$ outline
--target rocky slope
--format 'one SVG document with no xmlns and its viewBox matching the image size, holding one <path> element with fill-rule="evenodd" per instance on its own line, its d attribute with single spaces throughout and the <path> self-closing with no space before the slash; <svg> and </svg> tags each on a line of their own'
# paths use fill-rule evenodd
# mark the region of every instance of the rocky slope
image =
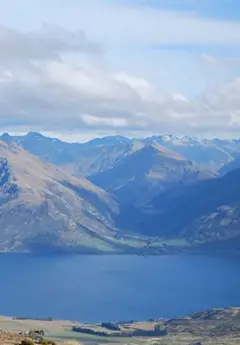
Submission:
<svg viewBox="0 0 240 345">
<path fill-rule="evenodd" d="M 13 143 L 7 144 L 0 141 L 0 250 L 29 250 L 46 249 L 50 247 L 67 249 L 71 247 L 77 249 L 81 247 L 83 251 L 96 247 L 103 248 L 109 244 L 105 241 L 105 236 L 115 236 L 113 216 L 118 212 L 118 206 L 115 200 L 102 190 L 86 180 L 76 178 L 60 170 L 51 164 L 45 163 L 22 148 Z"/>
</svg>

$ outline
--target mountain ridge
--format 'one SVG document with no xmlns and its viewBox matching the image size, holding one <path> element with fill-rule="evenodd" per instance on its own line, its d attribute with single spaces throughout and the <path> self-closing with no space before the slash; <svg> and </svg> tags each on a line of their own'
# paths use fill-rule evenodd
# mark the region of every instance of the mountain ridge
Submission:
<svg viewBox="0 0 240 345">
<path fill-rule="evenodd" d="M 97 168 L 97 162 L 106 160 L 106 155 L 112 158 L 112 162 L 108 167 L 106 162 L 104 169 L 113 167 L 118 158 L 126 155 L 129 150 L 131 151 L 131 144 L 145 145 L 149 143 L 161 145 L 166 148 L 183 156 L 187 159 L 195 162 L 206 167 L 210 168 L 214 171 L 218 171 L 224 165 L 238 157 L 240 150 L 240 140 L 210 139 L 202 139 L 186 136 L 181 138 L 171 135 L 161 135 L 144 138 L 129 138 L 122 136 L 111 136 L 93 139 L 85 143 L 68 143 L 55 138 L 50 138 L 36 132 L 30 132 L 26 135 L 18 136 L 11 136 L 7 133 L 2 135 L 2 140 L 7 141 L 15 141 L 34 154 L 52 163 L 63 167 L 72 168 L 71 172 L 79 176 L 89 176 L 93 173 L 102 172 L 101 168 Z M 90 163 L 85 166 L 72 167 L 71 164 L 77 164 L 81 155 Z M 91 171 L 91 164 L 95 165 L 94 171 Z"/>
</svg>

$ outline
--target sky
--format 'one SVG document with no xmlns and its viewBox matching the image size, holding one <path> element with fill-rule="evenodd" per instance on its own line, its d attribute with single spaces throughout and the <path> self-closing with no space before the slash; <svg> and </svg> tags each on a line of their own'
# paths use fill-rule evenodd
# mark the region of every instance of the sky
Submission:
<svg viewBox="0 0 240 345">
<path fill-rule="evenodd" d="M 30 131 L 38 131 L 70 141 L 85 141 L 95 137 L 118 134 L 129 136 L 146 136 L 160 134 L 186 135 L 204 137 L 239 138 L 240 127 L 240 0 L 47 0 L 0 0 L 1 17 L 0 22 L 0 132 L 23 133 Z"/>
</svg>

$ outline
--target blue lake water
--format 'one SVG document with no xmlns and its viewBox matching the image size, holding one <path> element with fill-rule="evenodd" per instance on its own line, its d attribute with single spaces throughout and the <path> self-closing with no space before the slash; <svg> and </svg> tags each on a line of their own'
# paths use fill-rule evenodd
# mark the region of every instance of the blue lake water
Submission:
<svg viewBox="0 0 240 345">
<path fill-rule="evenodd" d="M 128 256 L 50 256 L 7 254 L 0 254 L 0 314 L 5 315 L 48 317 L 63 319 L 78 320 L 88 322 L 133 320 L 140 320 L 152 318 L 181 316 L 195 311 L 217 307 L 240 306 L 240 258 L 226 258 L 199 256 L 168 256 L 150 257 Z"/>
</svg>

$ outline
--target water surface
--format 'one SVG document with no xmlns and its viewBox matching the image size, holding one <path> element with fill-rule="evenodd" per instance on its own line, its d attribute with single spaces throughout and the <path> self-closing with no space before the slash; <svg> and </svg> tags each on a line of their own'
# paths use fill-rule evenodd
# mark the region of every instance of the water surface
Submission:
<svg viewBox="0 0 240 345">
<path fill-rule="evenodd" d="M 0 314 L 5 315 L 49 317 L 60 319 L 78 320 L 88 322 L 95 322 L 111 320 L 141 320 L 160 317 L 174 317 L 205 309 L 217 307 L 240 306 L 240 277 L 239 272 L 240 258 L 225 258 L 201 256 L 167 256 L 151 257 L 129 256 L 47 256 L 15 254 L 0 254 L 0 261 L 1 280 L 0 285 Z"/>
</svg>

